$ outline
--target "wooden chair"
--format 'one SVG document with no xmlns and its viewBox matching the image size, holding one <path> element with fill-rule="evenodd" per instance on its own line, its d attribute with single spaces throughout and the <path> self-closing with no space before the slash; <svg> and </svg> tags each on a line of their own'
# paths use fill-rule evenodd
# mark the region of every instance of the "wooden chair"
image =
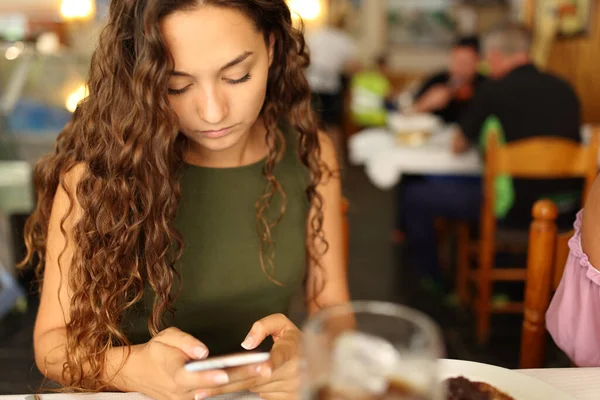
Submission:
<svg viewBox="0 0 600 400">
<path fill-rule="evenodd" d="M 558 213 L 557 207 L 551 200 L 540 200 L 533 207 L 533 221 L 530 227 L 527 266 L 524 318 L 522 332 L 520 360 L 520 368 L 539 368 L 543 366 L 546 335 L 545 316 L 551 297 L 551 293 L 557 289 L 562 277 L 569 252 L 568 242 L 575 232 L 571 230 L 565 233 L 557 234 L 556 220 Z"/>
<path fill-rule="evenodd" d="M 349 224 L 348 217 L 349 203 L 346 198 L 342 198 L 343 230 L 343 237 L 344 259 L 344 264 L 348 269 L 349 257 Z"/>
<path fill-rule="evenodd" d="M 588 193 L 598 171 L 598 128 L 594 127 L 592 136 L 588 144 L 579 144 L 569 140 L 555 137 L 535 137 L 506 144 L 501 146 L 495 135 L 491 135 L 485 154 L 484 186 L 483 200 L 480 223 L 480 239 L 474 252 L 469 241 L 469 230 L 467 224 L 461 224 L 458 229 L 457 272 L 457 289 L 459 300 L 463 303 L 470 301 L 469 282 L 474 280 L 477 291 L 477 296 L 475 301 L 476 319 L 476 335 L 479 343 L 487 342 L 490 331 L 491 312 L 509 313 L 522 312 L 524 308 L 523 303 L 511 303 L 499 305 L 491 305 L 492 283 L 496 281 L 524 281 L 526 277 L 526 268 L 511 268 L 495 269 L 494 264 L 497 247 L 497 230 L 494 212 L 495 191 L 494 182 L 499 175 L 507 175 L 518 178 L 553 179 L 580 177 L 585 179 L 584 196 Z M 477 253 L 478 269 L 470 272 L 469 260 L 473 252 Z"/>
</svg>

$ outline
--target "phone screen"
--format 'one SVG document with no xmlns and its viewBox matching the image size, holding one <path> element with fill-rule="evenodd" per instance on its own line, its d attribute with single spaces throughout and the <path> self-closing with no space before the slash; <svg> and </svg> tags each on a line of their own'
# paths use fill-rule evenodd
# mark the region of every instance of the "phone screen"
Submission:
<svg viewBox="0 0 600 400">
<path fill-rule="evenodd" d="M 191 361 L 185 365 L 185 369 L 190 372 L 198 372 L 219 369 L 223 369 L 241 366 L 261 363 L 266 361 L 270 358 L 270 353 L 241 353 L 231 355 L 215 357 L 197 361 Z"/>
</svg>

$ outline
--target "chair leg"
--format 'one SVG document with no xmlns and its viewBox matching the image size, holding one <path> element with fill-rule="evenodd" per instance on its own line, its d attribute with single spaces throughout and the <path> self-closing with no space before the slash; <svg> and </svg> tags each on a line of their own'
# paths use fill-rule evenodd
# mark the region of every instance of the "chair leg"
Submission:
<svg viewBox="0 0 600 400">
<path fill-rule="evenodd" d="M 486 290 L 481 284 L 478 290 L 482 293 L 479 296 L 477 310 L 476 332 L 477 342 L 479 344 L 484 344 L 488 342 L 490 334 L 490 323 L 491 313 L 489 295 L 490 289 Z"/>
<path fill-rule="evenodd" d="M 442 271 L 448 271 L 450 263 L 450 258 L 447 251 L 448 247 L 448 242 L 451 229 L 449 221 L 440 218 L 435 221 L 435 225 L 437 240 L 437 245 L 439 257 L 439 264 Z"/>
<path fill-rule="evenodd" d="M 490 332 L 492 281 L 491 277 L 493 266 L 493 261 L 491 251 L 483 248 L 484 247 L 493 245 L 489 243 L 483 243 L 479 246 L 482 248 L 482 256 L 479 263 L 479 272 L 477 278 L 477 298 L 476 311 L 476 332 L 477 342 L 480 344 L 485 344 L 489 340 Z"/>
<path fill-rule="evenodd" d="M 470 300 L 469 284 L 470 278 L 470 256 L 469 252 L 470 248 L 470 232 L 468 223 L 464 222 L 459 222 L 457 225 L 457 260 L 456 283 L 456 287 L 458 299 L 461 306 L 465 307 L 469 304 Z"/>
</svg>

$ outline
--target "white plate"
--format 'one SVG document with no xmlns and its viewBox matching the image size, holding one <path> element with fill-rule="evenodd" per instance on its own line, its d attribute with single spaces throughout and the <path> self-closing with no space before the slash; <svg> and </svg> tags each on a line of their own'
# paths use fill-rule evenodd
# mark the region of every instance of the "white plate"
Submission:
<svg viewBox="0 0 600 400">
<path fill-rule="evenodd" d="M 576 400 L 574 397 L 559 390 L 544 382 L 512 370 L 486 364 L 459 360 L 440 360 L 439 368 L 441 377 L 444 379 L 452 377 L 461 376 L 473 381 L 481 381 L 492 385 L 511 396 L 516 400 Z"/>
<path fill-rule="evenodd" d="M 417 131 L 431 133 L 439 130 L 443 126 L 440 118 L 432 114 L 414 114 L 408 115 L 397 113 L 388 114 L 388 124 L 391 130 L 396 134 L 409 133 Z"/>
</svg>

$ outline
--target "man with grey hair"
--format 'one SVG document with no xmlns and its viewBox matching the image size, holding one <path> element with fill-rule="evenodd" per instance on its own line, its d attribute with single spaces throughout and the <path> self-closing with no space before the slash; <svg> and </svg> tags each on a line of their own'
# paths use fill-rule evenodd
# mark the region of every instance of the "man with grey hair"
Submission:
<svg viewBox="0 0 600 400">
<path fill-rule="evenodd" d="M 556 77 L 540 71 L 532 64 L 530 54 L 531 35 L 525 26 L 514 23 L 507 23 L 491 31 L 484 39 L 484 51 L 492 80 L 482 84 L 476 92 L 469 109 L 459 123 L 460 129 L 453 144 L 453 152 L 460 153 L 480 144 L 483 134 L 491 125 L 503 135 L 502 141 L 509 142 L 540 135 L 561 137 L 580 142 L 580 106 L 577 96 L 568 83 Z M 422 181 L 406 185 L 403 192 L 402 211 L 405 216 L 404 225 L 407 241 L 417 267 L 427 275 L 437 277 L 439 271 L 434 220 L 440 217 L 478 222 L 482 196 L 481 179 L 452 178 Z M 502 214 L 497 213 L 498 223 L 513 228 L 525 228 L 529 225 L 532 205 L 540 198 L 551 198 L 559 203 L 559 224 L 571 225 L 579 206 L 582 184 L 581 180 L 524 180 L 514 179 L 509 185 L 509 197 Z"/>
<path fill-rule="evenodd" d="M 509 23 L 495 28 L 486 35 L 483 43 L 485 56 L 489 65 L 491 78 L 501 78 L 517 67 L 531 63 L 530 52 L 532 40 L 530 31 L 525 27 L 519 24 Z"/>
<path fill-rule="evenodd" d="M 464 152 L 470 145 L 478 142 L 484 123 L 492 116 L 497 117 L 504 131 L 505 140 L 510 141 L 538 135 L 560 136 L 580 141 L 580 106 L 577 96 L 569 84 L 561 79 L 538 70 L 532 63 L 530 52 L 532 40 L 530 31 L 523 25 L 511 22 L 503 24 L 490 31 L 484 38 L 484 51 L 490 74 L 494 80 L 482 86 L 474 98 L 474 105 L 460 123 L 462 132 L 457 135 L 453 148 L 456 153 Z"/>
</svg>

